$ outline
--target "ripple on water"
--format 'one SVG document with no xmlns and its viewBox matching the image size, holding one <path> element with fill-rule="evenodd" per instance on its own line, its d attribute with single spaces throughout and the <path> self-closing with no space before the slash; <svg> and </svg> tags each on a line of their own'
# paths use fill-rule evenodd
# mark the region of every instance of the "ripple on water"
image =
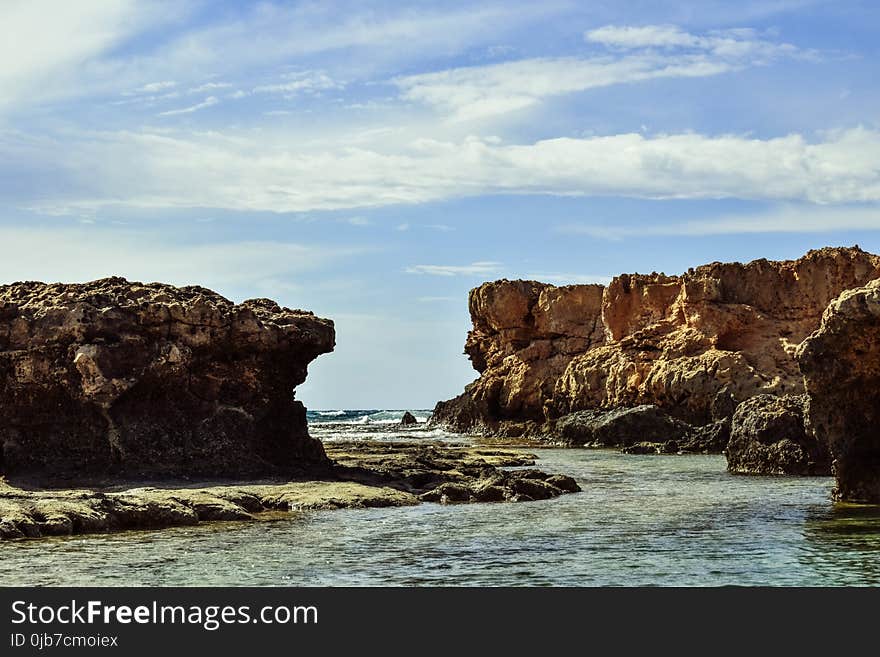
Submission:
<svg viewBox="0 0 880 657">
<path fill-rule="evenodd" d="M 541 468 L 576 475 L 584 492 L 552 500 L 522 504 L 484 504 L 449 507 L 434 505 L 400 508 L 309 512 L 271 523 L 233 523 L 109 535 L 8 543 L 1 546 L 0 577 L 7 585 L 392 585 L 415 586 L 448 585 L 880 585 L 880 508 L 832 505 L 830 478 L 736 477 L 726 474 L 723 456 L 634 457 L 603 450 L 538 450 Z"/>
</svg>

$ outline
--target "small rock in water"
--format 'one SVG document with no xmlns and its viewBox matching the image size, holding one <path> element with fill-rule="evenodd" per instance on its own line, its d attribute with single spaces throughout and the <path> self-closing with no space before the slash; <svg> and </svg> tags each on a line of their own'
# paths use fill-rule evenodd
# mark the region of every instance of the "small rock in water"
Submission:
<svg viewBox="0 0 880 657">
<path fill-rule="evenodd" d="M 403 416 L 400 423 L 401 426 L 409 426 L 413 425 L 418 424 L 418 420 L 416 418 L 411 412 L 407 411 Z"/>
</svg>

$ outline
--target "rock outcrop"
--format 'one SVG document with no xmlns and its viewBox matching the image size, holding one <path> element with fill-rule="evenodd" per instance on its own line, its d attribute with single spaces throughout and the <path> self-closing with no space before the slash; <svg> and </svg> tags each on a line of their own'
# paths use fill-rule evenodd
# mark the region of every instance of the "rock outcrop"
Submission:
<svg viewBox="0 0 880 657">
<path fill-rule="evenodd" d="M 773 395 L 757 395 L 739 405 L 733 417 L 730 438 L 726 451 L 729 472 L 740 474 L 768 474 L 829 475 L 831 468 L 830 459 L 827 447 L 805 428 L 805 409 L 808 397 L 804 395 L 778 397 Z"/>
<path fill-rule="evenodd" d="M 287 512 L 300 510 L 404 506 L 428 502 L 451 503 L 476 502 L 522 502 L 546 499 L 581 490 L 573 478 L 522 467 L 535 465 L 536 456 L 516 450 L 484 448 L 445 444 L 362 442 L 333 442 L 326 445 L 331 464 L 318 481 L 310 478 L 292 480 L 280 479 L 220 484 L 208 481 L 176 481 L 171 484 L 114 482 L 114 486 L 98 488 L 27 490 L 7 485 L 0 477 L 0 540 L 76 534 L 102 533 L 132 529 L 153 529 L 215 521 L 242 521 L 269 520 L 285 517 Z"/>
<path fill-rule="evenodd" d="M 668 441 L 680 441 L 692 431 L 690 425 L 669 416 L 656 406 L 650 405 L 643 405 L 638 407 L 617 409 L 609 411 L 580 411 L 565 416 L 556 422 L 555 432 L 566 444 L 577 446 L 582 445 L 598 447 L 618 446 L 627 447 L 640 443 L 664 443 Z"/>
<path fill-rule="evenodd" d="M 179 288 L 161 284 L 131 283 L 119 277 L 82 284 L 19 283 L 0 287 L 0 474 L 44 478 L 86 477 L 111 474 L 131 476 L 237 476 L 288 472 L 329 463 L 320 442 L 308 436 L 304 406 L 294 399 L 294 388 L 305 380 L 309 362 L 334 348 L 334 323 L 305 311 L 285 309 L 264 298 L 236 304 L 209 290 L 195 286 Z"/>
<path fill-rule="evenodd" d="M 835 496 L 840 500 L 869 503 L 880 503 L 880 281 L 874 281 L 865 286 L 844 292 L 829 305 L 823 316 L 820 328 L 800 345 L 797 356 L 809 397 L 807 416 L 809 429 L 830 449 L 836 481 Z"/>
<path fill-rule="evenodd" d="M 406 411 L 403 415 L 399 425 L 403 427 L 412 426 L 418 424 L 418 421 L 414 415 L 410 412 Z"/>
<path fill-rule="evenodd" d="M 617 276 L 607 287 L 596 285 L 555 286 L 529 281 L 501 281 L 487 283 L 471 291 L 468 301 L 473 325 L 464 347 L 480 377 L 455 399 L 437 404 L 431 421 L 457 431 L 509 436 L 553 434 L 556 419 L 577 411 L 654 405 L 695 426 L 728 420 L 735 405 L 757 394 L 802 394 L 805 388 L 794 354 L 798 344 L 818 327 L 825 307 L 844 290 L 859 287 L 880 275 L 880 257 L 854 247 L 817 249 L 794 261 L 757 260 L 749 263 L 714 263 L 693 269 L 678 277 L 661 274 Z M 725 427 L 719 424 L 715 436 L 721 436 Z"/>
</svg>

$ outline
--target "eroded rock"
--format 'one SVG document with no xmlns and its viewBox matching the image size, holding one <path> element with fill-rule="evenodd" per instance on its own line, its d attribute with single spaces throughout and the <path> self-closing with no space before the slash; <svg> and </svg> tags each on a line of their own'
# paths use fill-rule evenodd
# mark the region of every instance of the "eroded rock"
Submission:
<svg viewBox="0 0 880 657">
<path fill-rule="evenodd" d="M 679 440 L 687 436 L 691 429 L 689 425 L 668 415 L 661 409 L 652 405 L 645 405 L 632 408 L 617 409 L 610 411 L 581 411 L 567 415 L 557 420 L 554 434 L 570 445 L 583 445 L 599 447 L 617 446 L 626 447 L 640 443 L 662 443 L 672 440 Z"/>
<path fill-rule="evenodd" d="M 806 395 L 777 397 L 773 395 L 758 395 L 740 404 L 733 417 L 730 440 L 726 450 L 729 471 L 738 474 L 771 474 L 830 475 L 830 460 L 827 447 L 816 439 L 805 427 L 805 408 L 807 401 Z"/>
<path fill-rule="evenodd" d="M 659 274 L 618 276 L 606 287 L 596 285 L 553 286 L 532 281 L 495 281 L 470 291 L 469 304 L 473 325 L 464 347 L 480 377 L 457 398 L 437 405 L 431 421 L 456 431 L 509 436 L 509 427 L 520 434 L 541 435 L 554 420 L 574 412 L 654 405 L 695 426 L 704 426 L 730 416 L 735 405 L 758 394 L 803 394 L 804 385 L 794 354 L 798 344 L 818 327 L 826 305 L 843 291 L 863 285 L 880 275 L 880 258 L 854 247 L 815 250 L 794 261 L 757 260 L 749 263 L 711 263 L 675 277 Z"/>
<path fill-rule="evenodd" d="M 320 442 L 308 436 L 304 406 L 294 400 L 293 389 L 305 380 L 308 363 L 334 348 L 334 323 L 305 311 L 285 309 L 264 298 L 236 304 L 205 288 L 133 283 L 117 277 L 83 284 L 18 283 L 0 288 L 0 474 L 54 479 L 111 474 L 133 476 L 239 476 L 285 472 L 328 463 Z"/>
<path fill-rule="evenodd" d="M 797 357 L 809 397 L 807 416 L 809 429 L 830 449 L 836 481 L 835 497 L 852 502 L 880 503 L 880 385 L 880 281 L 874 281 L 865 286 L 844 292 L 829 305 L 823 316 L 820 327 L 799 346 Z"/>
</svg>

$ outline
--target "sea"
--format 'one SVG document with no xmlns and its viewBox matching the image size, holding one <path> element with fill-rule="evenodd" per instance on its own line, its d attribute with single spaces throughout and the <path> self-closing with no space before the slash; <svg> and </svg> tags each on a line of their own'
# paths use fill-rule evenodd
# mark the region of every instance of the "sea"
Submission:
<svg viewBox="0 0 880 657">
<path fill-rule="evenodd" d="M 704 586 L 737 585 L 880 586 L 880 508 L 831 503 L 832 479 L 825 477 L 732 476 L 726 472 L 723 455 L 624 455 L 609 449 L 530 448 L 543 470 L 574 475 L 584 491 L 551 500 L 513 504 L 421 505 L 415 507 L 298 512 L 274 522 L 252 523 L 233 522 L 172 529 L 8 542 L 0 546 L 0 580 L 4 585 L 277 586 Z M 477 439 L 429 428 L 397 429 L 403 410 L 310 410 L 311 432 L 323 440 L 433 440 L 469 443 Z M 417 409 L 412 413 L 423 423 L 431 412 Z"/>
</svg>

